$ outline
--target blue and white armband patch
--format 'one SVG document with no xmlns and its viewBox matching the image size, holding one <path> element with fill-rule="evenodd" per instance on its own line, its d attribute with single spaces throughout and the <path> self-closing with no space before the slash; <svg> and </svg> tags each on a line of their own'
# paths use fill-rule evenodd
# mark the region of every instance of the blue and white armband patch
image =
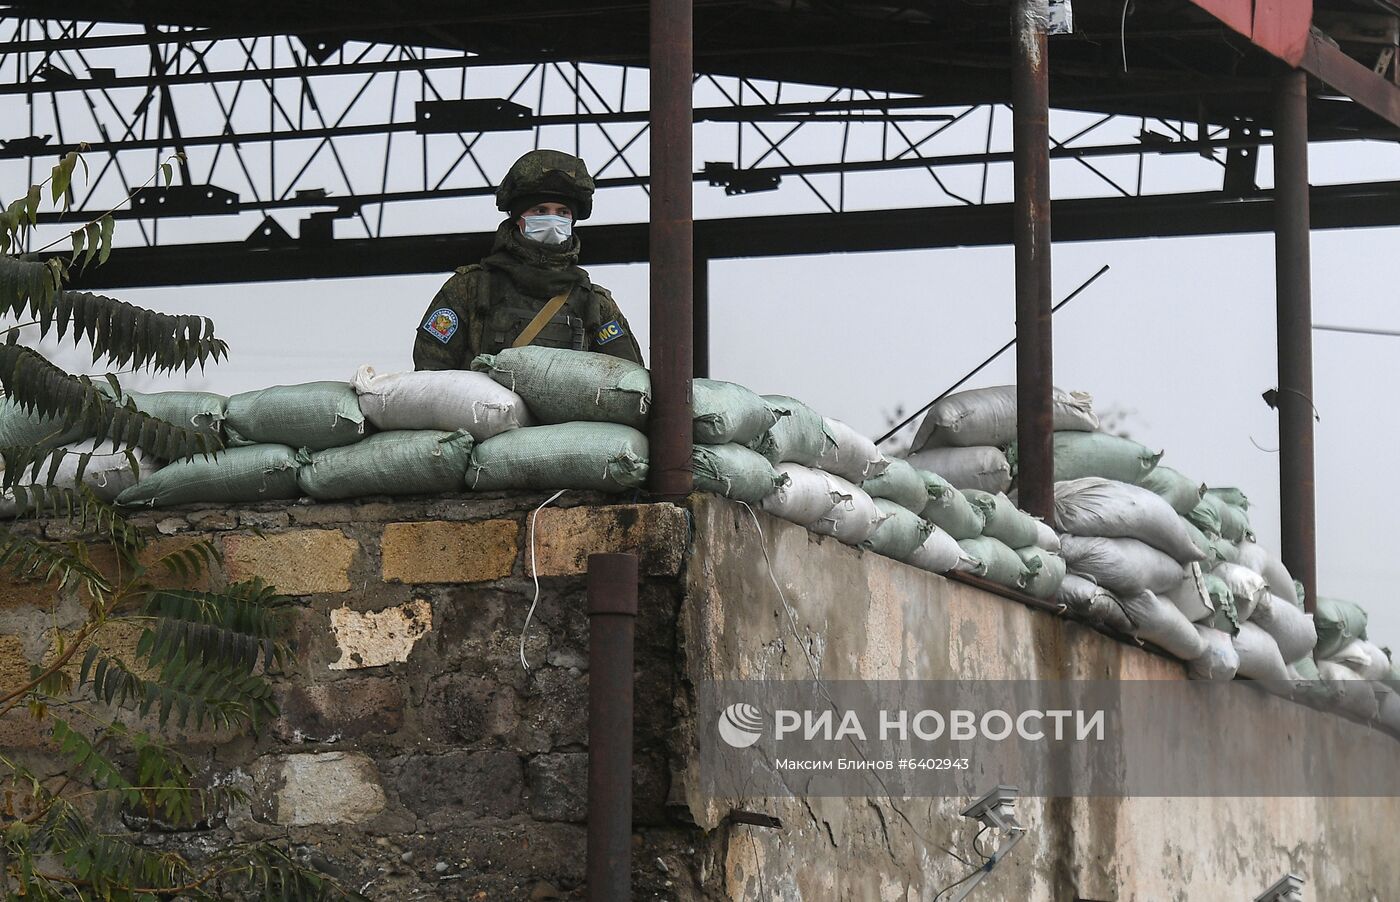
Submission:
<svg viewBox="0 0 1400 902">
<path fill-rule="evenodd" d="M 595 331 L 594 340 L 595 345 L 599 346 L 604 345 L 626 334 L 626 331 L 617 320 L 613 320 L 601 326 Z"/>
</svg>

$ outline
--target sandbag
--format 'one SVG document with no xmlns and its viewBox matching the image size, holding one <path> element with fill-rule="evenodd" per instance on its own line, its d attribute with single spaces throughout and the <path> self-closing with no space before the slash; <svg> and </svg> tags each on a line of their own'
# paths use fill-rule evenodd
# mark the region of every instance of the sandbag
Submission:
<svg viewBox="0 0 1400 902">
<path fill-rule="evenodd" d="M 1191 622 L 1196 623 L 1213 619 L 1216 612 L 1204 574 L 1199 564 L 1191 563 L 1183 568 L 1183 574 L 1181 582 L 1163 596 L 1168 600 Z"/>
<path fill-rule="evenodd" d="M 477 443 L 507 430 L 535 425 L 523 398 L 483 373 L 464 370 L 454 370 L 378 373 L 371 366 L 361 366 L 352 381 L 361 411 L 373 426 L 384 431 L 405 430 L 468 431 Z"/>
<path fill-rule="evenodd" d="M 971 564 L 959 543 L 950 534 L 936 526 L 932 526 L 931 532 L 909 558 L 907 562 L 922 569 L 941 574 L 957 569 L 959 564 Z"/>
<path fill-rule="evenodd" d="M 1231 640 L 1240 660 L 1238 676 L 1254 680 L 1266 680 L 1287 681 L 1289 676 L 1283 657 L 1275 640 L 1265 631 L 1254 623 L 1244 622 Z"/>
<path fill-rule="evenodd" d="M 1314 654 L 1319 658 L 1326 658 L 1338 652 L 1353 639 L 1366 638 L 1367 614 L 1360 606 L 1348 601 L 1318 597 L 1314 616 L 1319 639 Z"/>
<path fill-rule="evenodd" d="M 996 584 L 1019 590 L 1025 589 L 1033 574 L 1030 566 L 1018 556 L 1015 551 L 996 539 L 984 536 L 958 542 L 966 555 L 975 562 L 975 567 L 971 572 Z"/>
<path fill-rule="evenodd" d="M 926 449 L 909 455 L 907 461 L 917 468 L 933 472 L 958 489 L 976 489 L 993 493 L 1005 492 L 1011 486 L 1011 467 L 1006 455 L 997 447 L 979 447 Z"/>
<path fill-rule="evenodd" d="M 694 445 L 692 451 L 692 461 L 695 487 L 699 490 L 750 503 L 758 503 L 775 491 L 781 480 L 770 463 L 760 454 L 740 444 L 729 443 L 716 445 Z"/>
<path fill-rule="evenodd" d="M 1237 632 L 1243 619 L 1239 616 L 1232 592 L 1223 579 L 1213 573 L 1204 573 L 1204 584 L 1215 612 L 1208 624 L 1215 628 L 1233 634 Z"/>
<path fill-rule="evenodd" d="M 1247 515 L 1243 509 L 1226 503 L 1218 496 L 1207 491 L 1198 505 L 1188 517 L 1205 532 L 1218 534 L 1232 542 L 1238 543 L 1251 534 Z"/>
<path fill-rule="evenodd" d="M 887 468 L 879 475 L 866 479 L 861 483 L 861 487 L 874 498 L 879 499 L 883 498 L 897 503 L 916 515 L 921 515 L 930 500 L 925 481 L 919 472 L 904 459 L 889 459 Z"/>
<path fill-rule="evenodd" d="M 1066 564 L 1063 558 L 1058 554 L 1033 545 L 1014 549 L 1031 574 L 1024 588 L 1025 593 L 1037 598 L 1048 599 L 1054 597 L 1066 575 Z"/>
<path fill-rule="evenodd" d="M 1262 576 L 1263 576 L 1269 556 L 1266 550 L 1255 542 L 1247 538 L 1236 544 L 1237 554 L 1234 562 Z"/>
<path fill-rule="evenodd" d="M 130 451 L 136 465 L 136 471 L 132 467 L 133 461 L 123 452 L 113 453 L 111 441 L 91 439 L 66 448 L 50 483 L 49 476 L 49 462 L 42 465 L 36 479 L 29 479 L 33 469 L 27 469 L 25 480 L 21 485 L 52 486 L 56 488 L 72 489 L 79 485 L 78 470 L 83 454 L 92 454 L 84 470 L 81 482 L 100 500 L 111 503 L 127 488 L 137 483 L 139 479 L 158 469 L 139 448 Z M 31 508 L 28 504 L 22 511 L 12 491 L 6 490 L 0 496 L 0 517 L 15 517 Z"/>
<path fill-rule="evenodd" d="M 825 474 L 797 463 L 785 462 L 774 467 L 774 471 L 779 480 L 774 492 L 758 502 L 760 508 L 781 518 L 808 527 L 828 513 L 834 505 L 831 489 Z"/>
<path fill-rule="evenodd" d="M 1241 622 L 1249 620 L 1256 605 L 1269 595 L 1268 587 L 1261 576 L 1239 565 L 1226 562 L 1219 565 L 1211 572 L 1223 581 L 1229 589 L 1233 598 L 1238 617 Z"/>
<path fill-rule="evenodd" d="M 1069 572 L 1088 577 L 1111 591 L 1121 599 L 1147 591 L 1165 593 L 1179 584 L 1182 575 L 1181 565 L 1169 556 L 1138 540 L 1129 538 L 1083 537 L 1063 535 L 1061 552 L 1067 563 Z"/>
<path fill-rule="evenodd" d="M 50 417 L 43 417 L 27 412 L 17 403 L 8 398 L 0 398 L 0 448 L 12 448 L 31 447 L 53 448 L 77 442 L 85 437 L 85 430 L 79 425 L 65 427 L 61 420 Z"/>
<path fill-rule="evenodd" d="M 1177 514 L 1183 516 L 1188 514 L 1198 505 L 1205 490 L 1204 484 L 1196 482 L 1173 468 L 1159 465 L 1148 472 L 1139 480 L 1138 484 L 1158 495 L 1168 502 Z"/>
<path fill-rule="evenodd" d="M 973 489 L 962 490 L 972 504 L 982 510 L 984 517 L 983 535 L 991 537 L 1014 549 L 1036 545 L 1040 534 L 1036 520 L 1016 507 L 1004 493 L 995 494 Z"/>
<path fill-rule="evenodd" d="M 958 392 L 947 396 L 932 406 L 921 423 L 910 448 L 916 449 L 947 446 L 988 446 L 1005 447 L 1017 438 L 1017 388 L 1014 384 Z M 1094 431 L 1098 428 L 1098 418 L 1093 414 L 1091 395 L 1081 392 L 1067 392 L 1055 387 L 1052 397 L 1054 430 Z"/>
<path fill-rule="evenodd" d="M 1137 486 L 1096 477 L 1088 477 L 1054 484 L 1054 511 L 1056 524 L 1060 531 L 1076 535 L 1128 538 L 1138 539 L 1184 563 L 1205 559 L 1181 524 L 1180 518 L 1166 501 L 1152 492 Z"/>
<path fill-rule="evenodd" d="M 1188 675 L 1190 679 L 1220 681 L 1228 681 L 1234 679 L 1240 664 L 1240 659 L 1229 634 L 1213 628 L 1195 623 L 1195 628 L 1205 645 L 1205 651 L 1188 665 Z"/>
<path fill-rule="evenodd" d="M 1130 635 L 1134 627 L 1117 599 L 1112 593 L 1086 578 L 1067 572 L 1062 581 L 1055 597 L 1073 616 L 1101 629 L 1107 629 L 1123 635 Z"/>
<path fill-rule="evenodd" d="M 1061 550 L 1061 544 L 1059 536 L 1053 528 L 1037 517 L 1030 517 L 1035 525 L 1036 533 L 1035 546 L 1057 553 Z"/>
<path fill-rule="evenodd" d="M 492 379 L 521 396 L 537 421 L 544 424 L 560 424 L 580 421 L 622 424 L 638 429 L 645 428 L 651 397 L 651 383 L 648 371 L 641 364 L 604 354 L 538 346 L 505 349 L 494 355 L 480 355 L 471 362 L 472 370 L 488 373 Z"/>
<path fill-rule="evenodd" d="M 137 411 L 187 429 L 210 435 L 222 434 L 228 400 L 225 396 L 208 392 L 188 391 L 176 391 L 149 393 L 123 390 L 118 402 L 124 404 L 129 400 Z M 109 397 L 117 397 L 106 381 L 93 382 L 97 388 Z"/>
<path fill-rule="evenodd" d="M 824 421 L 826 433 L 831 439 L 818 459 L 818 467 L 857 485 L 884 472 L 889 462 L 880 452 L 872 440 L 858 432 L 844 422 L 827 417 Z"/>
<path fill-rule="evenodd" d="M 1299 596 L 1292 576 L 1277 557 L 1266 550 L 1266 555 L 1262 573 L 1271 593 L 1285 600 L 1301 610 L 1304 606 Z"/>
<path fill-rule="evenodd" d="M 729 382 L 704 378 L 697 378 L 692 381 L 693 401 L 693 429 L 694 441 L 699 444 L 718 445 L 729 443 L 747 444 L 756 440 L 774 425 L 780 417 L 761 396 L 742 386 Z"/>
<path fill-rule="evenodd" d="M 1250 508 L 1247 496 L 1239 488 L 1231 487 L 1210 487 L 1205 490 L 1210 494 L 1217 497 L 1227 504 L 1234 506 L 1246 511 Z"/>
<path fill-rule="evenodd" d="M 1387 684 L 1375 684 L 1373 688 L 1378 701 L 1378 713 L 1376 718 L 1382 726 L 1394 733 L 1400 733 L 1400 693 Z"/>
<path fill-rule="evenodd" d="M 1369 680 L 1381 680 L 1388 677 L 1391 669 L 1391 661 L 1384 651 L 1369 641 L 1362 639 L 1353 639 L 1335 653 L 1325 656 L 1325 660 L 1343 665 L 1363 678 Z"/>
<path fill-rule="evenodd" d="M 260 444 L 229 448 L 211 455 L 171 462 L 123 491 L 117 498 L 117 504 L 122 506 L 163 507 L 200 502 L 231 503 L 294 499 L 300 496 L 296 473 L 300 465 L 296 450 L 285 445 Z"/>
<path fill-rule="evenodd" d="M 1316 663 L 1311 656 L 1306 656 L 1288 665 L 1289 677 L 1292 683 L 1294 697 L 1315 704 L 1333 706 L 1337 703 L 1339 694 L 1335 687 L 1322 680 Z"/>
<path fill-rule="evenodd" d="M 1132 440 L 1101 432 L 1056 432 L 1054 436 L 1054 480 L 1058 482 L 1093 476 L 1129 483 L 1137 484 L 1156 466 L 1162 455 Z"/>
<path fill-rule="evenodd" d="M 833 505 L 826 514 L 809 527 L 814 532 L 835 537 L 844 544 L 858 545 L 871 537 L 884 518 L 873 500 L 863 489 L 837 475 L 827 472 L 821 472 L 827 481 Z"/>
<path fill-rule="evenodd" d="M 1213 541 L 1197 527 L 1184 517 L 1178 517 L 1178 521 L 1186 532 L 1194 547 L 1202 554 L 1201 565 L 1204 570 L 1209 571 L 1225 559 L 1217 550 Z"/>
<path fill-rule="evenodd" d="M 772 463 L 794 462 L 808 467 L 816 467 L 824 451 L 833 446 L 833 440 L 828 433 L 823 417 L 803 402 L 784 395 L 764 395 L 763 398 L 778 417 L 777 421 L 764 433 L 750 443 L 752 448 L 762 454 Z"/>
<path fill-rule="evenodd" d="M 963 493 L 940 476 L 927 470 L 916 470 L 923 479 L 929 500 L 921 515 L 946 532 L 955 540 L 975 537 L 981 534 L 985 523 L 985 516 L 982 511 L 971 504 Z"/>
<path fill-rule="evenodd" d="M 615 423 L 573 422 L 509 430 L 476 445 L 468 471 L 467 484 L 470 489 L 481 491 L 513 489 L 573 489 L 619 492 L 640 488 L 646 482 L 648 448 L 646 436 L 631 427 Z"/>
<path fill-rule="evenodd" d="M 227 402 L 225 428 L 229 446 L 244 446 L 254 444 L 279 444 L 314 451 L 351 444 L 362 439 L 366 431 L 364 415 L 361 411 L 356 393 L 348 383 L 322 381 L 296 385 L 278 386 L 231 396 Z"/>
<path fill-rule="evenodd" d="M 302 493 L 318 500 L 329 500 L 376 495 L 406 495 L 455 493 L 465 490 L 467 472 L 474 443 L 471 434 L 465 430 L 452 431 L 399 430 L 375 434 L 353 445 L 304 454 L 296 478 Z"/>
<path fill-rule="evenodd" d="M 1318 660 L 1316 664 L 1319 676 L 1335 695 L 1335 704 L 1342 710 L 1366 720 L 1373 720 L 1379 714 L 1379 706 L 1371 683 L 1345 666 L 1324 660 Z"/>
<path fill-rule="evenodd" d="M 887 498 L 875 498 L 874 503 L 884 518 L 870 538 L 863 542 L 861 546 L 882 555 L 901 561 L 908 562 L 932 532 L 933 525 L 905 507 Z"/>
<path fill-rule="evenodd" d="M 1312 653 L 1317 641 L 1317 634 L 1312 615 L 1306 613 L 1276 595 L 1269 593 L 1263 596 L 1255 606 L 1249 620 L 1270 634 L 1275 640 L 1285 661 L 1295 661 Z"/>
<path fill-rule="evenodd" d="M 1192 623 L 1172 604 L 1150 591 L 1145 591 L 1121 598 L 1121 604 L 1134 626 L 1134 635 L 1156 645 L 1175 657 L 1184 661 L 1193 661 L 1203 654 L 1206 647 L 1204 638 L 1199 634 Z"/>
</svg>

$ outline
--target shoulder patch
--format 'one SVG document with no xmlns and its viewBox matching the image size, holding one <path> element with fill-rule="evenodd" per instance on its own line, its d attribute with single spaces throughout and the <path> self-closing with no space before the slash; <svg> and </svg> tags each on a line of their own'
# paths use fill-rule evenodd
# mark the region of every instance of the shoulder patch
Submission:
<svg viewBox="0 0 1400 902">
<path fill-rule="evenodd" d="M 445 344 L 449 341 L 459 328 L 460 323 L 458 314 L 449 308 L 439 308 L 430 313 L 422 326 L 423 330 Z"/>
<path fill-rule="evenodd" d="M 612 320 L 596 329 L 594 337 L 595 345 L 604 345 L 626 334 L 626 331 L 617 320 Z"/>
</svg>

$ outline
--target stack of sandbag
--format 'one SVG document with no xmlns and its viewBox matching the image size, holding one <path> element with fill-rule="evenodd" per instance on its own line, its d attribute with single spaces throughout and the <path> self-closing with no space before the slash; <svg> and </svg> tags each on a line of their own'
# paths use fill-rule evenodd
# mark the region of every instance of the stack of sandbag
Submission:
<svg viewBox="0 0 1400 902">
<path fill-rule="evenodd" d="M 749 447 L 770 432 L 782 415 L 761 396 L 737 384 L 704 378 L 693 381 L 693 469 L 696 488 L 748 503 L 758 503 L 773 493 L 783 481 L 767 457 Z"/>
<path fill-rule="evenodd" d="M 1393 666 L 1387 653 L 1367 639 L 1367 614 L 1359 605 L 1346 600 L 1319 597 L 1316 606 L 1317 641 L 1314 656 L 1318 676 L 1332 693 L 1336 707 L 1355 716 L 1369 720 L 1377 718 L 1381 712 L 1381 705 L 1394 687 L 1383 682 L 1392 678 Z M 1387 702 L 1393 712 L 1393 702 Z"/>
<path fill-rule="evenodd" d="M 982 535 L 975 539 L 964 540 L 963 549 L 975 558 L 991 549 L 993 559 L 1010 560 L 1001 549 L 991 544 L 1002 546 L 1021 561 L 1025 571 L 1013 582 L 1003 582 L 1036 597 L 1047 599 L 1055 596 L 1066 573 L 1066 565 L 1059 553 L 1061 543 L 1054 531 L 1042 522 L 1017 508 L 1003 492 L 995 494 L 968 488 L 962 492 L 971 505 L 981 513 L 984 525 Z M 989 571 L 986 577 L 1002 583 Z M 971 549 L 967 543 L 975 543 Z"/>
<path fill-rule="evenodd" d="M 874 499 L 877 508 L 884 518 L 870 538 L 863 543 L 863 547 L 910 564 L 936 528 L 921 515 L 928 502 L 928 492 L 923 475 L 905 460 L 885 460 L 885 467 L 880 473 L 864 480 L 860 487 Z"/>
<path fill-rule="evenodd" d="M 51 456 L 35 477 L 30 471 L 32 484 L 72 490 L 79 485 L 85 485 L 99 500 L 110 503 L 115 501 L 122 492 L 160 467 L 137 448 L 129 452 L 113 450 L 111 442 L 92 439 L 56 450 L 60 457 L 55 468 L 50 472 Z M 7 490 L 0 494 L 0 517 L 15 517 L 33 509 L 32 503 L 20 504 L 14 492 Z M 91 455 L 84 464 L 83 455 Z"/>
</svg>

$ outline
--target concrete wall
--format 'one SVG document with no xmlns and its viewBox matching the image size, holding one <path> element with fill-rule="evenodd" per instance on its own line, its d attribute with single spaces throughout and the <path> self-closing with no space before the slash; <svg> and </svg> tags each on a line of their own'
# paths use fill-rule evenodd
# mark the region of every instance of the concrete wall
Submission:
<svg viewBox="0 0 1400 902">
<path fill-rule="evenodd" d="M 760 799 L 719 802 L 700 795 L 694 754 L 694 685 L 711 678 L 806 679 L 809 667 L 769 579 L 764 546 L 795 610 L 799 635 L 827 678 L 1096 677 L 1182 679 L 1181 667 L 1081 627 L 760 515 L 765 545 L 745 508 L 703 495 L 686 505 L 628 505 L 571 492 L 539 515 L 535 551 L 543 594 L 527 644 L 532 673 L 520 668 L 517 643 L 534 588 L 528 574 L 528 518 L 545 496 L 478 495 L 415 502 L 263 505 L 142 515 L 162 536 L 157 550 L 212 536 L 225 555 L 211 583 L 260 576 L 295 598 L 295 662 L 276 682 L 283 716 L 251 738 L 191 732 L 182 737 L 213 779 L 238 781 L 255 799 L 247 809 L 222 812 L 196 832 L 149 834 L 144 841 L 192 850 L 242 837 L 283 838 L 302 858 L 376 900 L 580 898 L 584 859 L 587 657 L 583 572 L 588 552 L 637 550 L 644 572 L 638 633 L 635 897 L 639 899 L 925 900 L 964 872 L 971 831 L 957 814 L 965 799 Z M 1381 901 L 1400 880 L 1400 862 L 1388 852 L 1400 827 L 1400 807 L 1392 800 L 1095 800 L 1023 801 L 1030 836 L 972 898 L 1030 900 L 1247 899 L 1290 867 L 1309 878 L 1309 899 Z M 80 598 L 58 599 L 0 575 L 0 686 L 12 684 L 43 656 L 52 631 L 77 625 Z M 0 724 L 0 746 L 42 768 L 55 766 L 45 738 L 21 718 Z M 777 815 L 782 831 L 731 822 L 734 807 Z M 1255 740 L 1261 761 L 1283 734 L 1264 721 Z M 129 645 L 137 633 L 123 628 L 102 641 Z M 48 524 L 49 538 L 67 538 L 62 525 Z"/>
</svg>

